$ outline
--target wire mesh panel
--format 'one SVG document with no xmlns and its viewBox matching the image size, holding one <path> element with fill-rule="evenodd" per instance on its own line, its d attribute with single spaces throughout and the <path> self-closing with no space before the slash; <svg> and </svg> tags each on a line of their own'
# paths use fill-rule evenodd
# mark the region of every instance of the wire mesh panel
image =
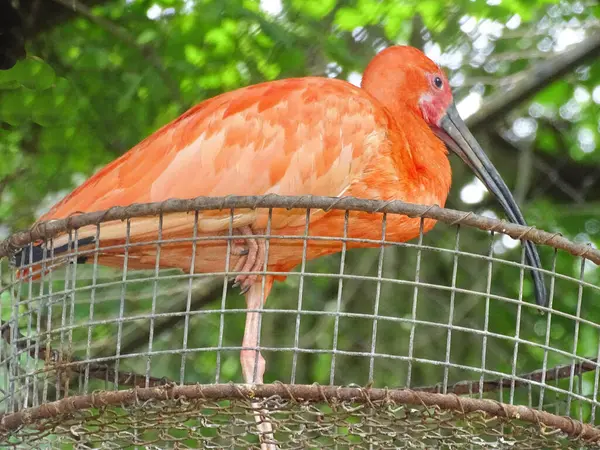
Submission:
<svg viewBox="0 0 600 450">
<path fill-rule="evenodd" d="M 18 269 L 2 266 L 0 373 L 2 418 L 0 422 L 3 444 L 37 448 L 41 445 L 119 448 L 128 446 L 237 448 L 260 445 L 260 429 L 255 419 L 257 408 L 272 427 L 271 444 L 283 448 L 413 448 L 442 446 L 556 448 L 589 445 L 600 438 L 597 422 L 600 338 L 597 322 L 600 299 L 597 268 L 600 251 L 548 233 L 466 213 L 405 203 L 326 198 L 291 198 L 270 196 L 178 201 L 118 208 L 38 225 L 29 232 L 14 235 L 0 247 Z M 267 300 L 258 310 L 259 344 L 249 349 L 242 347 L 247 308 L 240 290 L 230 284 L 254 240 L 264 246 L 264 264 L 253 273 Z M 507 236 L 539 243 L 549 295 L 549 307 L 536 306 L 523 246 Z M 261 351 L 266 361 L 263 385 L 244 385 L 240 365 L 241 350 Z M 419 232 L 408 243 L 391 239 L 408 220 L 416 222 Z M 277 280 L 270 295 L 267 288 L 271 276 Z M 246 217 L 261 226 L 247 228 Z M 326 228 L 320 219 L 329 213 Z M 430 233 L 434 220 L 442 222 Z"/>
</svg>

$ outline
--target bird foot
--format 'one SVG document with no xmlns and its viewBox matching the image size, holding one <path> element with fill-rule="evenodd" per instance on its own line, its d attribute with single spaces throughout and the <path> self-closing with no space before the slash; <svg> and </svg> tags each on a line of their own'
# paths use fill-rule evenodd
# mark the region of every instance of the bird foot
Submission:
<svg viewBox="0 0 600 450">
<path fill-rule="evenodd" d="M 234 286 L 240 286 L 242 294 L 245 294 L 258 279 L 258 275 L 247 273 L 260 271 L 264 270 L 265 250 L 266 249 L 264 239 L 251 238 L 255 233 L 250 226 L 244 226 L 233 231 L 237 234 L 247 236 L 241 239 L 234 239 L 230 253 L 240 257 L 233 270 L 235 272 L 243 272 L 235 277 Z"/>
</svg>

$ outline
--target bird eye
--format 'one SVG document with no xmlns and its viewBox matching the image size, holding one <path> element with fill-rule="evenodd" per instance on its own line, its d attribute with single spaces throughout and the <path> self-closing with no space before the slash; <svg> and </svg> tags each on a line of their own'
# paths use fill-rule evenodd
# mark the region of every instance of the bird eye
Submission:
<svg viewBox="0 0 600 450">
<path fill-rule="evenodd" d="M 434 79 L 434 83 L 437 88 L 440 89 L 443 87 L 443 82 L 441 78 L 439 77 L 435 77 Z"/>
</svg>

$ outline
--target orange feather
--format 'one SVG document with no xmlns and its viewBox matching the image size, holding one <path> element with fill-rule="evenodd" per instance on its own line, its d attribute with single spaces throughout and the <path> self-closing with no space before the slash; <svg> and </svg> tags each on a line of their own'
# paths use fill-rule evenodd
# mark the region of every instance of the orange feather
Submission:
<svg viewBox="0 0 600 450">
<path fill-rule="evenodd" d="M 524 218 L 503 181 L 457 114 L 447 79 L 437 66 L 418 50 L 408 47 L 392 47 L 378 54 L 365 70 L 361 89 L 341 80 L 310 77 L 277 81 L 243 88 L 205 101 L 168 124 L 90 178 L 39 220 L 63 218 L 75 213 L 103 210 L 115 206 L 201 196 L 254 195 L 266 194 L 344 196 L 444 205 L 450 188 L 451 174 L 445 143 L 464 160 L 500 201 L 511 220 L 524 224 Z M 240 360 L 245 383 L 262 383 L 266 363 L 259 350 L 260 308 L 269 293 L 274 277 L 266 276 L 264 287 L 252 273 L 263 268 L 266 246 L 262 238 L 246 238 L 247 256 L 232 251 L 229 268 L 225 267 L 228 248 L 226 239 L 202 241 L 202 237 L 227 235 L 230 231 L 261 235 L 268 224 L 268 211 L 236 210 L 232 219 L 228 210 L 199 212 L 197 252 L 192 266 L 193 245 L 189 242 L 161 244 L 160 266 L 202 272 L 241 271 L 236 279 L 245 294 L 248 309 Z M 139 244 L 128 248 L 128 269 L 155 268 L 157 245 L 147 244 L 158 237 L 158 219 L 154 217 L 132 218 L 128 237 L 126 224 L 116 221 L 101 224 L 99 264 L 122 266 L 124 249 L 104 249 L 129 242 Z M 286 273 L 302 261 L 304 253 L 303 239 L 269 239 L 267 270 Z M 316 210 L 309 215 L 309 236 L 344 236 L 344 212 Z M 283 235 L 302 236 L 306 229 L 304 210 L 275 210 L 269 224 L 271 236 Z M 382 238 L 381 216 L 354 212 L 349 216 L 348 237 L 377 241 Z M 387 219 L 386 240 L 407 242 L 420 234 L 420 220 L 392 214 Z M 162 239 L 193 237 L 194 214 L 166 214 L 163 220 Z M 312 240 L 307 244 L 307 259 L 341 251 L 341 241 Z M 79 249 L 90 246 L 88 237 L 96 235 L 96 226 L 77 230 Z M 533 273 L 538 303 L 545 304 L 546 298 L 543 276 Z M 271 422 L 255 414 L 262 435 L 273 441 Z M 526 243 L 527 260 L 537 268 L 542 267 L 536 249 Z M 69 243 L 66 235 L 53 239 L 55 248 Z M 422 225 L 426 233 L 436 222 L 426 219 Z M 347 247 L 371 246 L 365 243 L 350 242 Z"/>
<path fill-rule="evenodd" d="M 381 53 L 367 67 L 361 89 L 341 80 L 311 77 L 276 81 L 239 89 L 202 102 L 162 128 L 98 172 L 51 209 L 40 221 L 67 217 L 74 213 L 95 211 L 137 203 L 202 196 L 257 195 L 265 194 L 347 196 L 386 200 L 397 199 L 415 203 L 444 205 L 449 190 L 451 176 L 446 147 L 432 132 L 417 107 L 418 98 L 429 88 L 421 73 L 428 72 L 444 76 L 438 67 L 416 50 L 408 47 L 394 47 Z M 272 240 L 268 260 L 269 270 L 289 271 L 302 260 L 302 242 Z M 196 257 L 195 272 L 224 271 L 226 241 L 201 242 Z M 343 213 L 314 211 L 310 219 L 310 235 L 342 236 Z M 272 218 L 271 234 L 302 235 L 305 227 L 303 211 L 275 211 Z M 348 230 L 351 237 L 381 239 L 380 217 L 366 213 L 353 213 Z M 419 234 L 419 220 L 401 216 L 388 217 L 387 239 L 406 242 Z M 191 247 L 189 243 L 168 246 L 161 251 L 161 266 L 190 270 Z M 164 218 L 163 239 L 192 236 L 193 214 L 171 214 Z M 199 236 L 227 234 L 229 229 L 229 211 L 201 213 Z M 157 218 L 140 218 L 132 221 L 130 242 L 138 242 L 157 238 Z M 155 267 L 155 246 L 142 246 L 129 250 L 129 268 Z M 267 211 L 236 211 L 234 227 L 250 225 L 255 229 L 265 229 L 267 222 Z M 102 225 L 101 246 L 124 243 L 125 225 L 119 221 Z M 313 240 L 308 250 L 308 259 L 341 250 L 340 244 Z M 104 252 L 99 263 L 121 266 L 122 258 Z M 95 226 L 78 231 L 79 238 L 95 235 Z M 67 243 L 64 237 L 55 239 L 55 246 Z M 425 232 L 436 222 L 425 220 Z M 238 257 L 232 257 L 232 268 Z"/>
</svg>

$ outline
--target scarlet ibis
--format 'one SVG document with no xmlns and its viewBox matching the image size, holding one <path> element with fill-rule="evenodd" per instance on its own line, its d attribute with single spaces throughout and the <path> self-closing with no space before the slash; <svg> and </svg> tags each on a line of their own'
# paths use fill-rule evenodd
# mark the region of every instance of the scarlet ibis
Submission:
<svg viewBox="0 0 600 450">
<path fill-rule="evenodd" d="M 246 87 L 203 101 L 102 169 L 52 208 L 40 221 L 64 218 L 74 213 L 104 210 L 114 206 L 201 196 L 253 195 L 267 194 L 345 196 L 445 205 L 452 177 L 446 148 L 457 154 L 496 197 L 511 221 L 525 225 L 525 221 L 506 184 L 461 119 L 454 104 L 448 80 L 442 70 L 419 50 L 406 46 L 394 46 L 382 51 L 367 65 L 360 88 L 342 80 L 313 77 L 280 80 Z M 274 276 L 259 277 L 241 274 L 236 279 L 245 294 L 248 310 L 240 361 L 245 382 L 262 383 L 265 363 L 257 348 L 260 309 L 272 286 Z M 265 241 L 251 236 L 266 233 L 267 211 L 236 211 L 231 223 L 235 233 L 246 237 L 232 248 L 230 262 L 238 271 L 262 271 L 265 257 Z M 302 260 L 303 241 L 270 240 L 268 271 L 288 272 Z M 227 249 L 225 240 L 199 241 L 195 257 L 195 272 L 224 271 Z M 310 215 L 309 234 L 341 237 L 345 215 L 337 211 L 315 211 Z M 304 235 L 306 215 L 292 211 L 274 211 L 269 225 L 273 235 Z M 387 240 L 406 241 L 419 235 L 420 219 L 394 215 L 387 218 Z M 165 245 L 161 251 L 160 266 L 190 270 L 192 247 L 189 242 Z M 348 230 L 349 237 L 381 239 L 381 229 L 374 214 L 358 213 L 350 215 Z M 198 226 L 198 237 L 229 234 L 230 212 L 202 212 Z M 169 214 L 164 217 L 162 239 L 191 237 L 194 224 L 193 214 Z M 546 291 L 536 246 L 525 242 L 526 255 L 533 274 L 537 304 L 545 305 Z M 156 255 L 156 245 L 141 245 L 128 249 L 128 269 L 154 268 Z M 157 218 L 138 218 L 131 222 L 129 241 L 133 243 L 157 239 Z M 101 227 L 101 247 L 125 244 L 125 226 L 120 222 L 108 222 Z M 340 251 L 340 242 L 312 241 L 307 250 L 307 259 Z M 105 250 L 100 254 L 99 263 L 119 267 L 123 264 L 122 250 Z M 79 229 L 79 250 L 93 248 L 96 229 Z M 54 238 L 55 254 L 67 248 L 67 236 Z M 424 220 L 424 233 L 434 227 L 435 220 Z M 349 247 L 368 245 L 350 242 Z"/>
</svg>

